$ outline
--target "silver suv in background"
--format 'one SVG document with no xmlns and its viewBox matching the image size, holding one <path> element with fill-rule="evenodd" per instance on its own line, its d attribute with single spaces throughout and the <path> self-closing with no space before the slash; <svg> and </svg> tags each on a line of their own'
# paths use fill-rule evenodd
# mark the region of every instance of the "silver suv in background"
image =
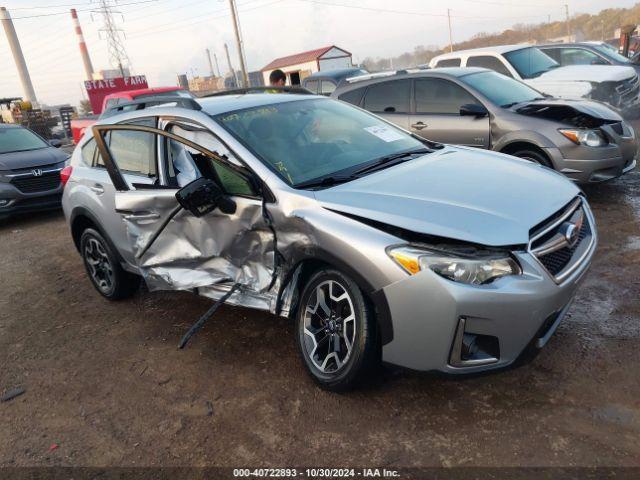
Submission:
<svg viewBox="0 0 640 480">
<path fill-rule="evenodd" d="M 598 236 L 589 206 L 577 187 L 560 175 L 520 159 L 468 148 L 434 145 L 358 108 L 317 95 L 243 94 L 193 100 L 192 108 L 157 106 L 102 119 L 79 144 L 66 171 L 63 206 L 74 242 L 97 291 L 109 300 L 133 295 L 142 276 L 150 290 L 187 290 L 210 298 L 289 317 L 295 321 L 295 336 L 304 366 L 322 387 L 335 390 L 349 387 L 380 359 L 417 370 L 437 370 L 454 374 L 496 369 L 512 364 L 526 349 L 544 347 L 565 314 L 592 259 Z"/>
<path fill-rule="evenodd" d="M 612 179 L 634 168 L 636 164 L 637 142 L 633 128 L 617 113 L 599 102 L 549 98 L 525 84 L 490 70 L 479 68 L 438 68 L 440 69 L 381 73 L 351 78 L 333 93 L 332 97 L 357 105 L 431 141 L 490 149 L 523 158 L 557 170 L 577 182 L 586 183 Z"/>
</svg>

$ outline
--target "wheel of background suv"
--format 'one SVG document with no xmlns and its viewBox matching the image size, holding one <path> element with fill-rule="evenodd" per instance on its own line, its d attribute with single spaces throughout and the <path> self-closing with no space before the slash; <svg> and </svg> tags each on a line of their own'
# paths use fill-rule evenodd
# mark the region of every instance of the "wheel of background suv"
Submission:
<svg viewBox="0 0 640 480">
<path fill-rule="evenodd" d="M 296 318 L 296 330 L 299 349 L 306 368 L 319 385 L 327 390 L 338 391 L 350 388 L 369 370 L 376 364 L 376 343 L 377 339 L 373 312 L 369 307 L 360 289 L 354 281 L 337 270 L 325 269 L 315 273 L 308 281 L 301 296 Z"/>
<path fill-rule="evenodd" d="M 100 233 L 92 228 L 87 228 L 83 233 L 80 240 L 81 253 L 87 273 L 93 285 L 100 294 L 111 300 L 123 299 L 131 296 L 138 290 L 140 283 L 140 277 L 128 272 L 123 269 L 109 244 Z"/>
<path fill-rule="evenodd" d="M 547 157 L 543 154 L 534 150 L 524 149 L 512 153 L 512 155 L 520 158 L 525 159 L 549 168 L 553 168 Z"/>
</svg>

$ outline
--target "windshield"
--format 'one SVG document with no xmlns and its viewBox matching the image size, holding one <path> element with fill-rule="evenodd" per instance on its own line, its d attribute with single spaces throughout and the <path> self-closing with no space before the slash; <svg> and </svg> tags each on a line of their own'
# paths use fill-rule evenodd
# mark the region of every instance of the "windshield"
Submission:
<svg viewBox="0 0 640 480">
<path fill-rule="evenodd" d="M 255 154 L 270 168 L 289 184 L 294 186 L 310 180 L 326 177 L 352 170 L 377 159 L 404 152 L 425 148 L 424 144 L 405 132 L 363 111 L 338 101 L 316 98 L 261 106 L 222 114 L 213 118 Z"/>
<path fill-rule="evenodd" d="M 613 47 L 607 44 L 599 44 L 590 46 L 606 57 L 615 61 L 622 63 L 632 63 L 629 59 L 622 55 Z"/>
<path fill-rule="evenodd" d="M 505 53 L 505 57 L 523 79 L 529 79 L 540 75 L 554 68 L 559 67 L 559 64 L 550 57 L 537 48 L 531 47 L 525 48 Z"/>
<path fill-rule="evenodd" d="M 34 133 L 24 128 L 0 128 L 0 154 L 7 153 L 40 149 L 49 147 L 50 146 Z"/>
<path fill-rule="evenodd" d="M 521 82 L 505 76 L 492 71 L 488 72 L 473 73 L 459 78 L 464 83 L 475 89 L 495 104 L 503 107 L 507 107 L 519 103 L 544 98 L 542 94 L 525 84 Z"/>
</svg>

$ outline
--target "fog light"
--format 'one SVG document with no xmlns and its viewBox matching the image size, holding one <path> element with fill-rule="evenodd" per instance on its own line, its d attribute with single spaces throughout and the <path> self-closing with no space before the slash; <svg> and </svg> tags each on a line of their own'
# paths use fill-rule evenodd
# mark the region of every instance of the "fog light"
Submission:
<svg viewBox="0 0 640 480">
<path fill-rule="evenodd" d="M 499 341 L 497 337 L 493 336 L 473 333 L 466 331 L 467 325 L 467 318 L 461 317 L 459 321 L 452 347 L 449 362 L 452 367 L 468 367 L 485 365 L 495 363 L 499 361 L 500 355 Z"/>
<path fill-rule="evenodd" d="M 6 199 L 0 199 L 0 207 L 4 207 L 10 204 L 10 200 Z"/>
</svg>

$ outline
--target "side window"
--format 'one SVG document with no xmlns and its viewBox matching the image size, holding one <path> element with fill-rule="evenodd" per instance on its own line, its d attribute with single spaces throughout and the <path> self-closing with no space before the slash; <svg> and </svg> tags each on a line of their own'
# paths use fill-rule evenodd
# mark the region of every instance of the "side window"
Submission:
<svg viewBox="0 0 640 480">
<path fill-rule="evenodd" d="M 452 67 L 460 67 L 461 63 L 461 59 L 459 58 L 453 58 L 449 59 L 444 59 L 440 60 L 436 63 L 435 68 Z"/>
<path fill-rule="evenodd" d="M 408 113 L 410 100 L 410 80 L 395 80 L 372 85 L 367 90 L 364 101 L 364 108 L 372 112 L 383 113 Z"/>
<path fill-rule="evenodd" d="M 94 161 L 96 154 L 97 149 L 97 145 L 94 138 L 92 138 L 82 146 L 81 151 L 81 155 L 78 157 L 83 166 L 94 166 Z"/>
<path fill-rule="evenodd" d="M 453 114 L 458 115 L 461 106 L 467 104 L 478 104 L 479 102 L 470 94 L 460 86 L 448 80 L 433 78 L 425 78 L 415 80 L 415 91 L 416 113 L 429 114 Z"/>
<path fill-rule="evenodd" d="M 257 196 L 250 182 L 232 168 L 224 163 L 212 158 L 189 146 L 173 139 L 169 139 L 167 151 L 167 184 L 177 188 L 181 188 L 194 180 L 203 176 L 216 181 L 228 195 Z M 169 131 L 221 156 L 228 158 L 232 155 L 226 148 L 211 132 L 195 127 L 174 124 L 170 127 Z"/>
<path fill-rule="evenodd" d="M 560 64 L 562 65 L 561 53 L 561 49 L 557 48 L 543 48 L 545 49 L 541 49 L 544 53 Z"/>
<path fill-rule="evenodd" d="M 561 51 L 561 65 L 597 65 L 608 64 L 608 62 L 604 61 L 600 56 L 588 50 L 579 48 L 563 48 Z"/>
<path fill-rule="evenodd" d="M 363 96 L 365 89 L 363 88 L 359 88 L 357 89 L 351 90 L 343 94 L 339 95 L 338 99 L 345 102 L 355 105 L 359 106 Z"/>
<path fill-rule="evenodd" d="M 468 67 L 480 67 L 490 69 L 507 76 L 512 77 L 512 75 L 508 69 L 501 60 L 493 56 L 490 56 L 473 56 L 468 58 L 466 65 Z"/>
<path fill-rule="evenodd" d="M 317 93 L 318 91 L 318 80 L 307 80 L 305 84 L 305 88 L 306 88 L 314 93 Z"/>
<path fill-rule="evenodd" d="M 336 90 L 336 86 L 333 82 L 326 80 L 322 80 L 321 83 L 321 88 L 320 93 L 323 95 L 330 95 L 334 91 Z"/>
<path fill-rule="evenodd" d="M 156 177 L 156 147 L 155 134 L 141 131 L 115 130 L 111 130 L 109 136 L 108 143 L 113 159 L 122 173 L 140 175 L 150 177 Z"/>
</svg>

